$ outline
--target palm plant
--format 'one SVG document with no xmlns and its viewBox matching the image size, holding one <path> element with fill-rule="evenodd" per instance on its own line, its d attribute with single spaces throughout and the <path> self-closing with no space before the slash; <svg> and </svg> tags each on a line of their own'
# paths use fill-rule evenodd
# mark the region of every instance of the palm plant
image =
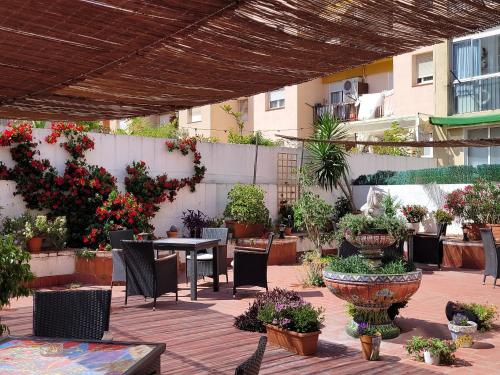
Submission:
<svg viewBox="0 0 500 375">
<path fill-rule="evenodd" d="M 331 190 L 340 188 L 350 203 L 352 208 L 354 206 L 351 191 L 347 176 L 349 169 L 347 159 L 347 152 L 343 146 L 332 144 L 325 142 L 309 142 L 306 147 L 310 156 L 310 160 L 308 164 L 308 168 L 313 175 L 319 185 L 326 190 Z M 341 124 L 338 119 L 331 114 L 327 112 L 317 118 L 314 123 L 314 134 L 313 138 L 320 141 L 337 140 L 342 140 L 347 138 L 347 131 Z"/>
</svg>

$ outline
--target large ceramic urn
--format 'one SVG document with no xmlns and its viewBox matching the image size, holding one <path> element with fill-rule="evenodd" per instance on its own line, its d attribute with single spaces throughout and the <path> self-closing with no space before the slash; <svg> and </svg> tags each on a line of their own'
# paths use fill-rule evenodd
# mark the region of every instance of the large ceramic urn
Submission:
<svg viewBox="0 0 500 375">
<path fill-rule="evenodd" d="M 358 274 L 344 273 L 325 270 L 323 273 L 324 281 L 328 289 L 337 297 L 352 303 L 360 313 L 360 315 L 371 317 L 372 321 L 363 321 L 373 326 L 378 326 L 384 339 L 397 337 L 399 334 L 399 329 L 388 316 L 387 309 L 394 303 L 406 301 L 418 290 L 421 282 L 422 274 L 421 270 L 400 274 Z M 354 337 L 357 337 L 357 327 L 360 322 L 352 319 L 348 324 L 346 328 L 347 333 Z"/>
<path fill-rule="evenodd" d="M 363 233 L 356 235 L 346 232 L 345 235 L 346 240 L 358 249 L 359 253 L 366 259 L 376 266 L 380 265 L 383 254 L 383 249 L 392 245 L 396 242 L 395 238 L 391 235 L 387 233 Z"/>
</svg>

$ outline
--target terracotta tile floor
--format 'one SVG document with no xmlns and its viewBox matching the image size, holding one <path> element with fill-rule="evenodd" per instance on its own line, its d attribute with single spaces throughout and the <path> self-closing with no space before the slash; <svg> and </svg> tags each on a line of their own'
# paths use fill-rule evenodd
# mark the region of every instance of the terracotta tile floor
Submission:
<svg viewBox="0 0 500 375">
<path fill-rule="evenodd" d="M 370 362 L 360 359 L 359 342 L 346 335 L 344 328 L 347 319 L 344 313 L 344 303 L 332 295 L 324 288 L 300 288 L 300 266 L 270 266 L 269 271 L 270 285 L 297 289 L 309 302 L 326 308 L 326 319 L 317 355 L 313 357 L 301 357 L 268 345 L 262 367 L 261 374 L 436 374 L 441 373 L 464 374 L 500 374 L 500 327 L 496 326 L 493 331 L 479 336 L 473 349 L 461 349 L 457 352 L 458 364 L 452 367 L 428 366 L 409 359 L 405 353 L 403 345 L 408 338 L 417 334 L 445 338 L 449 337 L 444 310 L 447 300 L 457 300 L 493 303 L 500 306 L 500 288 L 493 289 L 491 282 L 483 287 L 481 272 L 457 270 L 426 270 L 421 287 L 397 321 L 404 333 L 397 339 L 382 342 L 382 361 Z M 255 349 L 259 334 L 240 331 L 232 327 L 233 317 L 245 310 L 257 289 L 250 289 L 240 294 L 239 299 L 232 300 L 231 284 L 221 283 L 221 292 L 212 293 L 211 285 L 200 280 L 199 301 L 190 302 L 188 286 L 181 282 L 180 301 L 176 304 L 172 297 L 162 297 L 156 311 L 152 312 L 152 303 L 144 303 L 143 298 L 130 298 L 128 307 L 123 307 L 123 287 L 113 287 L 111 330 L 116 340 L 140 340 L 166 343 L 167 349 L 162 358 L 162 372 L 166 374 L 232 374 L 236 366 Z M 11 308 L 2 312 L 2 321 L 10 326 L 12 335 L 31 334 L 31 298 L 24 298 L 13 302 Z"/>
</svg>

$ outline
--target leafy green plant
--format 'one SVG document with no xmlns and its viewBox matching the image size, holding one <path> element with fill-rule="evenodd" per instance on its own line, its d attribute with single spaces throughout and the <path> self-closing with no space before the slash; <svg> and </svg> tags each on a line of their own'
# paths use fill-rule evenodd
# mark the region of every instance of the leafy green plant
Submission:
<svg viewBox="0 0 500 375">
<path fill-rule="evenodd" d="M 226 104 L 221 105 L 221 109 L 229 115 L 234 118 L 235 122 L 236 122 L 238 131 L 240 135 L 242 135 L 245 123 L 243 119 L 243 115 L 241 112 L 233 110 L 231 105 L 226 103 Z"/>
<path fill-rule="evenodd" d="M 348 199 L 344 197 L 339 197 L 335 202 L 333 208 L 332 220 L 336 222 L 338 222 L 342 217 L 351 212 L 351 205 Z"/>
<path fill-rule="evenodd" d="M 264 201 L 264 190 L 256 185 L 249 185 L 237 184 L 228 192 L 228 203 L 224 212 L 225 217 L 229 218 L 238 222 L 254 224 L 259 224 L 268 225 L 269 221 L 269 211 L 266 207 Z"/>
<path fill-rule="evenodd" d="M 382 141 L 387 142 L 400 142 L 407 141 L 409 137 L 409 133 L 407 129 L 401 128 L 397 122 L 393 122 L 389 129 L 385 130 L 383 133 Z M 373 152 L 376 154 L 386 155 L 401 156 L 407 156 L 411 155 L 411 151 L 407 148 L 403 147 L 391 146 L 373 146 Z"/>
<path fill-rule="evenodd" d="M 224 218 L 222 217 L 211 217 L 206 220 L 206 227 L 211 228 L 217 228 L 221 227 L 224 223 Z"/>
<path fill-rule="evenodd" d="M 284 202 L 281 202 L 278 214 L 278 224 L 284 224 L 288 227 L 294 227 L 294 214 L 293 205 L 288 204 L 287 201 L 282 201 Z"/>
<path fill-rule="evenodd" d="M 3 228 L 2 233 L 6 235 L 12 235 L 13 238 L 17 246 L 19 246 L 24 249 L 26 248 L 26 238 L 24 234 L 25 229 L 27 223 L 34 223 L 35 217 L 28 212 L 26 212 L 18 217 L 11 217 L 13 218 L 6 217 L 3 221 L 2 226 Z"/>
<path fill-rule="evenodd" d="M 332 271 L 342 273 L 365 274 L 401 274 L 413 271 L 415 266 L 403 259 L 392 260 L 384 264 L 380 267 L 375 267 L 368 261 L 360 255 L 353 255 L 348 257 L 341 257 L 335 256 L 330 258 L 330 263 L 327 268 Z"/>
<path fill-rule="evenodd" d="M 384 195 L 381 203 L 384 215 L 391 218 L 396 217 L 397 211 L 400 207 L 400 204 L 396 197 L 394 197 L 389 193 L 388 193 Z"/>
<path fill-rule="evenodd" d="M 358 309 L 355 305 L 351 303 L 346 303 L 346 315 L 352 318 L 355 322 L 359 323 L 361 322 L 365 322 L 371 325 L 380 325 L 388 323 L 388 319 L 386 311 L 374 311 L 363 309 Z"/>
<path fill-rule="evenodd" d="M 299 198 L 293 205 L 295 227 L 306 229 L 308 237 L 314 245 L 316 251 L 321 252 L 322 246 L 329 241 L 332 237 L 331 233 L 327 233 L 328 226 L 332 223 L 331 219 L 333 212 L 333 207 L 330 205 L 318 195 L 308 190 L 302 192 Z"/>
<path fill-rule="evenodd" d="M 47 234 L 48 226 L 48 221 L 46 216 L 42 215 L 37 215 L 33 222 L 29 221 L 25 223 L 24 236 L 27 240 L 37 237 L 43 237 Z"/>
<path fill-rule="evenodd" d="M 440 358 L 440 363 L 450 365 L 454 363 L 455 359 L 454 352 L 458 349 L 453 341 L 443 340 L 436 338 L 424 338 L 420 336 L 414 336 L 409 340 L 407 342 L 405 348 L 408 354 L 412 356 L 419 361 L 423 361 L 423 352 L 428 351 Z"/>
<path fill-rule="evenodd" d="M 380 329 L 377 327 L 373 327 L 368 323 L 362 322 L 358 324 L 358 327 L 357 332 L 359 336 L 374 336 L 381 335 Z"/>
<path fill-rule="evenodd" d="M 305 252 L 302 258 L 302 266 L 304 273 L 302 280 L 302 282 L 305 287 L 312 286 L 324 286 L 323 275 L 323 270 L 331 261 L 331 257 L 324 257 L 320 255 L 317 251 L 309 251 Z"/>
<path fill-rule="evenodd" d="M 11 298 L 17 298 L 23 296 L 29 296 L 30 290 L 25 284 L 33 279 L 34 275 L 31 273 L 29 264 L 30 256 L 29 252 L 24 251 L 15 243 L 12 235 L 0 236 L 0 311 L 3 307 L 8 305 Z M 0 324 L 0 336 L 8 329 L 5 325 Z"/>
<path fill-rule="evenodd" d="M 357 235 L 365 233 L 387 233 L 394 237 L 398 241 L 405 240 L 407 233 L 406 224 L 405 220 L 395 217 L 391 217 L 383 215 L 379 217 L 372 217 L 364 215 L 346 214 L 339 222 L 337 226 L 336 237 L 338 243 L 342 243 L 346 235 L 351 237 L 349 238 L 355 238 Z"/>
<path fill-rule="evenodd" d="M 342 125 L 338 119 L 328 112 L 327 112 L 317 118 L 313 124 L 314 130 L 313 138 L 319 142 L 309 142 L 306 146 L 309 156 L 307 167 L 314 177 L 320 187 L 332 191 L 336 188 L 340 188 L 344 195 L 349 201 L 352 207 L 354 207 L 350 185 L 347 176 L 349 168 L 347 158 L 347 150 L 342 146 L 320 141 L 337 140 L 342 140 L 347 138 L 347 129 Z"/>
<path fill-rule="evenodd" d="M 283 143 L 280 141 L 275 141 L 271 139 L 264 137 L 260 131 L 253 132 L 248 135 L 241 135 L 230 130 L 228 134 L 228 143 L 235 144 L 253 144 L 253 145 L 257 144 L 261 146 L 272 146 L 270 147 L 281 146 Z"/>
<path fill-rule="evenodd" d="M 452 214 L 447 211 L 443 209 L 437 209 L 434 213 L 434 217 L 435 219 L 437 224 L 445 224 L 449 225 L 452 223 L 453 219 L 454 218 Z"/>
<path fill-rule="evenodd" d="M 80 257 L 86 259 L 92 259 L 96 257 L 96 251 L 86 248 L 82 248 L 84 249 L 79 249 L 75 251 L 75 255 L 78 257 Z"/>
<path fill-rule="evenodd" d="M 475 315 L 478 319 L 478 330 L 483 332 L 487 331 L 491 329 L 494 321 L 498 318 L 498 309 L 496 305 L 490 304 L 468 303 L 458 302 L 460 309 L 469 311 Z"/>
</svg>

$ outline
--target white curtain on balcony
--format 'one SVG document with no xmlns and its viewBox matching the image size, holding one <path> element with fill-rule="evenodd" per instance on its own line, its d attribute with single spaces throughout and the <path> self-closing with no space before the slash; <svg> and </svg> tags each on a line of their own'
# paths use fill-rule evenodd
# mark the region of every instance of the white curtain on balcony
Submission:
<svg viewBox="0 0 500 375">
<path fill-rule="evenodd" d="M 453 46 L 453 72 L 458 80 L 470 78 L 481 74 L 481 56 L 480 41 L 476 39 L 477 40 L 466 40 L 454 43 Z M 456 82 L 454 85 L 455 109 L 455 113 L 466 113 L 476 111 L 478 103 L 477 104 L 476 96 L 478 95 L 476 85 L 474 82 Z"/>
<path fill-rule="evenodd" d="M 358 120 L 365 120 L 372 119 L 376 118 L 377 108 L 383 107 L 384 97 L 384 93 L 374 93 L 372 94 L 365 94 L 360 96 L 356 104 L 359 105 Z"/>
</svg>

